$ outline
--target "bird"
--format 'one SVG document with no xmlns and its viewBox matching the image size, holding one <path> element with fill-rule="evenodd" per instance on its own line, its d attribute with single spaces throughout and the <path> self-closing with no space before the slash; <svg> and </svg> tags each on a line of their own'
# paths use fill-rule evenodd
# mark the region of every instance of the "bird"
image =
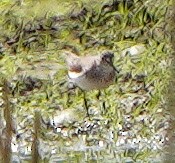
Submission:
<svg viewBox="0 0 175 163">
<path fill-rule="evenodd" d="M 100 54 L 96 55 L 79 56 L 74 53 L 69 51 L 65 51 L 64 53 L 66 56 L 66 60 L 68 72 L 68 79 L 69 83 L 71 83 L 75 86 L 80 88 L 80 89 L 84 91 L 99 90 L 104 89 L 108 87 L 113 84 L 116 78 L 116 72 L 119 73 L 119 72 L 115 67 L 113 63 L 114 53 L 110 51 L 105 51 Z M 84 96 L 84 101 L 87 112 L 88 113 L 87 101 L 85 99 L 85 93 Z"/>
<path fill-rule="evenodd" d="M 66 53 L 66 59 L 68 70 L 68 77 L 69 81 L 83 90 L 87 91 L 94 90 L 94 89 L 98 90 L 106 88 L 115 82 L 116 72 L 118 72 L 118 70 L 114 67 L 113 62 L 114 55 L 112 52 L 106 51 L 108 52 L 103 52 L 102 54 L 93 56 L 94 55 L 84 56 L 78 56 L 71 52 L 67 52 L 66 50 L 65 55 Z"/>
</svg>

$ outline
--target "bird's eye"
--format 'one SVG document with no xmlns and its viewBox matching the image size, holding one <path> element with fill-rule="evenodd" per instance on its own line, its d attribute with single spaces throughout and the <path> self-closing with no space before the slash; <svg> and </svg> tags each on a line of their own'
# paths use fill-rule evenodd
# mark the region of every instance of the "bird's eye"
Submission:
<svg viewBox="0 0 175 163">
<path fill-rule="evenodd" d="M 108 63 L 111 63 L 114 56 L 114 54 L 110 52 L 106 52 L 102 54 L 102 60 Z"/>
<path fill-rule="evenodd" d="M 111 62 L 111 58 L 109 57 L 105 57 L 104 60 L 109 63 Z"/>
</svg>

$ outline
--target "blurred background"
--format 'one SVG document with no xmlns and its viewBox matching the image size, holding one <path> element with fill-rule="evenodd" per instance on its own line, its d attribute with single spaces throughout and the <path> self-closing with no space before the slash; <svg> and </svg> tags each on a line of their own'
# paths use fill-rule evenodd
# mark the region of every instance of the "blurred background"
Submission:
<svg viewBox="0 0 175 163">
<path fill-rule="evenodd" d="M 173 0 L 167 0 L 163 1 L 159 0 L 73 0 L 1 0 L 0 5 L 0 101 L 0 162 L 61 162 L 102 162 L 106 163 L 119 162 L 171 162 L 175 161 L 174 151 L 174 118 L 175 114 L 174 109 L 174 64 L 173 43 L 174 25 Z M 99 92 L 97 90 L 86 92 L 87 103 L 90 114 L 88 118 L 83 103 L 83 92 L 78 88 L 70 91 L 67 79 L 67 69 L 63 52 L 69 50 L 79 55 L 97 55 L 106 50 L 114 51 L 114 65 L 120 70 L 115 83 L 108 88 Z"/>
</svg>

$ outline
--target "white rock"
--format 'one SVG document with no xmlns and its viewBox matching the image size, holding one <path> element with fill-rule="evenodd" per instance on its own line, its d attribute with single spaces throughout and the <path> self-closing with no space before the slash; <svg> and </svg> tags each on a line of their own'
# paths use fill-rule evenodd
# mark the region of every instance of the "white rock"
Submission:
<svg viewBox="0 0 175 163">
<path fill-rule="evenodd" d="M 131 56 L 137 55 L 143 53 L 146 49 L 144 45 L 145 44 L 137 44 L 139 45 L 135 45 L 122 51 L 122 55 L 123 57 L 126 56 L 126 55 L 128 51 Z"/>
</svg>

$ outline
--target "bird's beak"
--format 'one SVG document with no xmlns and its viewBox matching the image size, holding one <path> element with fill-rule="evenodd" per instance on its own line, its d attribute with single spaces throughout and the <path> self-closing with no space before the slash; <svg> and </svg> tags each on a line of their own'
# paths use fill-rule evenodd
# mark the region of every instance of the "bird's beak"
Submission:
<svg viewBox="0 0 175 163">
<path fill-rule="evenodd" d="M 120 69 L 117 69 L 112 63 L 112 66 L 117 73 L 121 72 L 118 70 Z"/>
</svg>

